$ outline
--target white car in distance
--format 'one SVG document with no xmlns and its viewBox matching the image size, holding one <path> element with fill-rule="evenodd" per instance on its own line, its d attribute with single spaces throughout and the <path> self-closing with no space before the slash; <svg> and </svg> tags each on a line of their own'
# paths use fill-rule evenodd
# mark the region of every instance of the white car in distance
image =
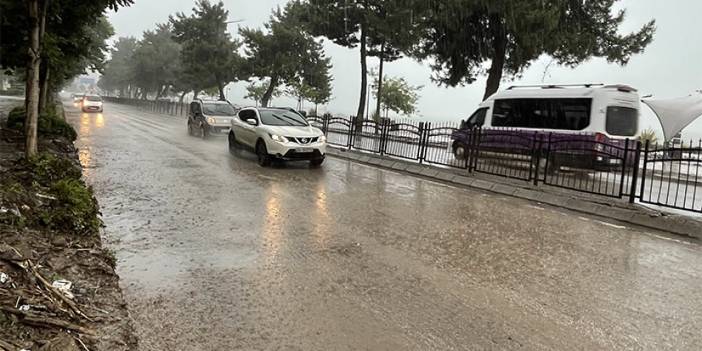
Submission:
<svg viewBox="0 0 702 351">
<path fill-rule="evenodd" d="M 319 166 L 324 162 L 326 151 L 326 138 L 323 132 L 319 129 L 311 126 L 303 116 L 291 109 L 277 108 L 266 108 L 248 107 L 240 110 L 236 118 L 232 119 L 232 126 L 228 137 L 230 151 L 244 148 L 255 152 L 259 165 L 264 167 L 268 166 L 274 161 L 309 161 L 311 166 L 315 167 Z"/>
</svg>

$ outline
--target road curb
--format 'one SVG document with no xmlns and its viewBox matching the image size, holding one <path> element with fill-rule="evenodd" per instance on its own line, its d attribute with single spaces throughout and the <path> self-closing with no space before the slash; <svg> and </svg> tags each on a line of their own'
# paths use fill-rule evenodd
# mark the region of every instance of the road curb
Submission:
<svg viewBox="0 0 702 351">
<path fill-rule="evenodd" d="M 526 183 L 522 186 L 480 179 L 471 174 L 459 174 L 454 170 L 444 169 L 377 155 L 368 154 L 352 150 L 345 150 L 334 148 L 328 148 L 327 155 L 335 157 L 345 159 L 369 165 L 392 170 L 455 185 L 528 200 L 587 214 L 598 216 L 653 229 L 697 239 L 702 238 L 702 221 L 698 221 L 682 216 L 659 212 L 637 205 L 632 205 L 615 200 L 608 203 L 593 201 L 570 194 L 557 194 L 532 188 Z"/>
</svg>

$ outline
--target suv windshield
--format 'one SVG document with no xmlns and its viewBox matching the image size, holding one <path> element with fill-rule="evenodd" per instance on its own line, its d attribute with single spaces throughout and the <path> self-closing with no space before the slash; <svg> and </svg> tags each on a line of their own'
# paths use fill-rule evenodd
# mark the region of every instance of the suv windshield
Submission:
<svg viewBox="0 0 702 351">
<path fill-rule="evenodd" d="M 303 117 L 296 113 L 284 110 L 260 110 L 261 122 L 266 125 L 275 126 L 308 126 L 307 121 Z"/>
<path fill-rule="evenodd" d="M 102 101 L 101 98 L 102 97 L 96 96 L 86 96 L 85 99 L 89 101 Z"/>
<path fill-rule="evenodd" d="M 204 114 L 214 116 L 235 116 L 237 113 L 235 109 L 231 105 L 227 104 L 219 103 L 221 104 L 203 104 Z"/>
</svg>

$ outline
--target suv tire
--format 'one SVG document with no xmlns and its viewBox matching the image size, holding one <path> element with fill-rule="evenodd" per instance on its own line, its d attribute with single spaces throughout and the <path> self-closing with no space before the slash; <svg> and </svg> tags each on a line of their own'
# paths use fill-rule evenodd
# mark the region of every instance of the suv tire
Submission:
<svg viewBox="0 0 702 351">
<path fill-rule="evenodd" d="M 228 136 L 228 142 L 229 152 L 233 152 L 242 148 L 242 144 L 237 141 L 234 132 L 230 131 L 229 135 Z"/>
<path fill-rule="evenodd" d="M 317 168 L 321 166 L 325 160 L 325 159 L 323 156 L 322 158 L 316 159 L 310 161 L 310 167 L 315 168 Z"/>
<path fill-rule="evenodd" d="M 267 151 L 267 149 L 264 141 L 261 140 L 260 139 L 256 145 L 256 152 L 258 163 L 261 167 L 266 167 L 270 166 L 271 162 L 271 158 Z"/>
</svg>

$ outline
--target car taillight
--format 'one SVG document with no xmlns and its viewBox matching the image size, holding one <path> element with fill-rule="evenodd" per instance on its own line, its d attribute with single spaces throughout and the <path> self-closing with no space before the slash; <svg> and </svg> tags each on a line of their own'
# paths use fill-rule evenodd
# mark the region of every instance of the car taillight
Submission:
<svg viewBox="0 0 702 351">
<path fill-rule="evenodd" d="M 599 152 L 603 151 L 604 149 L 604 144 L 607 139 L 608 139 L 606 135 L 601 133 L 596 133 L 595 136 L 595 150 Z"/>
</svg>

